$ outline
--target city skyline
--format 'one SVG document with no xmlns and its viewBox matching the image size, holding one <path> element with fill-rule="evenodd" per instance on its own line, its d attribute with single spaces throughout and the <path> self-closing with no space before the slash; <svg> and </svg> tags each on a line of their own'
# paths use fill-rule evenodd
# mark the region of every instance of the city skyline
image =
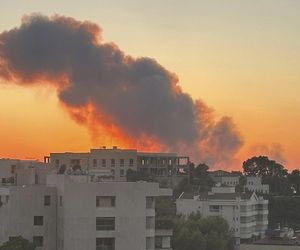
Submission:
<svg viewBox="0 0 300 250">
<path fill-rule="evenodd" d="M 115 42 L 126 54 L 136 57 L 146 56 L 154 59 L 168 70 L 175 73 L 179 79 L 179 85 L 185 93 L 189 93 L 194 100 L 199 99 L 203 100 L 209 108 L 213 108 L 217 120 L 224 116 L 231 116 L 241 136 L 243 143 L 236 155 L 234 165 L 227 167 L 236 169 L 241 167 L 242 161 L 256 154 L 265 154 L 284 164 L 290 169 L 298 168 L 300 161 L 297 149 L 300 142 L 300 134 L 296 132 L 300 122 L 299 110 L 300 104 L 297 94 L 299 90 L 299 67 L 296 61 L 300 59 L 300 37 L 297 33 L 297 28 L 300 22 L 300 3 L 293 1 L 265 1 L 256 4 L 251 1 L 229 1 L 225 4 L 202 1 L 192 1 L 188 4 L 177 1 L 172 5 L 170 1 L 145 3 L 141 4 L 133 0 L 119 5 L 105 1 L 101 3 L 89 2 L 94 8 L 87 10 L 82 9 L 86 2 L 80 1 L 70 7 L 70 1 L 57 2 L 41 1 L 41 5 L 36 1 L 24 4 L 19 2 L 18 9 L 14 9 L 16 1 L 4 1 L 1 11 L 0 33 L 18 26 L 23 15 L 37 12 L 47 15 L 59 14 L 71 17 L 81 21 L 88 20 L 102 27 L 105 42 Z M 0 157 L 23 158 L 40 158 L 52 151 L 86 151 L 90 148 L 101 146 L 101 139 L 92 139 L 86 128 L 74 122 L 62 108 L 53 86 L 36 85 L 30 88 L 7 84 L 1 79 L 0 90 L 0 137 Z M 111 137 L 102 143 L 110 146 L 119 144 L 117 138 Z M 115 15 L 108 14 L 115 10 Z"/>
</svg>

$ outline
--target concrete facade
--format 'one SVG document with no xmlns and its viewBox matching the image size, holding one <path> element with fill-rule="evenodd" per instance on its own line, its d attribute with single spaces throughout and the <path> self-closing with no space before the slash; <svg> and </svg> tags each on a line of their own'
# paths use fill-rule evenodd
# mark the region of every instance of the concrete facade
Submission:
<svg viewBox="0 0 300 250">
<path fill-rule="evenodd" d="M 254 191 L 259 193 L 268 194 L 269 192 L 269 185 L 265 184 L 262 184 L 262 177 L 258 176 L 247 176 L 246 179 L 246 183 L 245 188 L 249 190 L 250 191 Z"/>
<path fill-rule="evenodd" d="M 213 189 L 214 192 L 207 193 L 198 195 L 182 194 L 176 202 L 177 212 L 179 214 L 187 215 L 198 212 L 204 216 L 221 216 L 227 221 L 234 234 L 237 244 L 242 240 L 250 239 L 253 235 L 258 236 L 264 236 L 266 230 L 268 225 L 268 201 L 257 197 L 255 193 L 249 194 L 241 194 L 230 192 L 218 191 L 218 189 L 222 189 L 222 187 Z"/>
<path fill-rule="evenodd" d="M 31 178 L 23 178 L 29 183 L 22 185 L 0 185 L 0 245 L 11 237 L 20 236 L 41 245 L 36 249 L 41 250 L 150 250 L 158 249 L 171 250 L 171 242 L 172 230 L 155 230 L 155 197 L 172 195 L 172 190 L 159 188 L 159 183 L 113 181 L 105 182 L 94 179 L 87 173 L 75 171 L 70 173 L 60 174 L 47 174 L 45 184 L 31 184 Z M 24 172 L 26 177 L 28 172 Z"/>
<path fill-rule="evenodd" d="M 188 157 L 182 156 L 177 156 L 177 154 L 171 153 L 147 153 L 139 152 L 134 149 L 120 149 L 116 147 L 109 149 L 104 147 L 97 149 L 91 149 L 90 152 L 84 153 L 73 153 L 69 152 L 63 153 L 51 153 L 49 157 L 45 157 L 45 160 L 50 163 L 51 168 L 60 170 L 63 166 L 67 171 L 71 171 L 75 168 L 81 168 L 82 170 L 93 171 L 98 170 L 109 171 L 114 181 L 126 181 L 126 174 L 129 169 L 140 172 L 153 179 L 170 187 L 176 186 L 183 178 L 187 178 L 188 174 L 187 170 L 190 162 Z"/>
<path fill-rule="evenodd" d="M 38 236 L 42 239 L 43 249 L 46 250 L 56 250 L 56 244 L 56 187 L 49 187 L 41 185 L 26 185 L 22 186 L 12 186 L 0 187 L 1 204 L 0 209 L 0 245 L 11 237 L 22 235 L 25 238 L 31 241 L 35 241 Z M 50 197 L 50 203 L 45 203 L 45 196 Z"/>
</svg>

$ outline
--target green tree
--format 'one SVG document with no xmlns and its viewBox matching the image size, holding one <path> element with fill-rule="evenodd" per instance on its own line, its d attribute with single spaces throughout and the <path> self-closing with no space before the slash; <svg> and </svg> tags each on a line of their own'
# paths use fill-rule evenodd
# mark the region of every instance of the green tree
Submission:
<svg viewBox="0 0 300 250">
<path fill-rule="evenodd" d="M 126 173 L 126 178 L 128 182 L 146 181 L 149 181 L 150 182 L 154 180 L 152 179 L 146 174 L 142 173 L 142 172 L 130 169 L 128 169 Z"/>
<path fill-rule="evenodd" d="M 292 197 L 286 196 L 270 196 L 269 199 L 269 213 L 268 217 L 269 221 L 269 227 L 273 229 L 277 227 L 279 222 L 282 227 L 287 226 L 292 228 L 295 230 L 300 230 L 300 215 L 299 211 L 300 203 L 300 197 L 296 196 Z"/>
<path fill-rule="evenodd" d="M 243 163 L 243 170 L 245 175 L 250 176 L 260 176 L 264 177 L 268 176 L 268 177 L 272 176 L 279 177 L 286 177 L 288 173 L 284 166 L 280 164 L 273 160 L 269 160 L 267 156 L 256 156 L 249 159 Z"/>
<path fill-rule="evenodd" d="M 297 168 L 296 170 L 293 170 L 288 176 L 289 181 L 294 190 L 296 194 L 299 194 L 300 192 L 300 172 Z"/>
<path fill-rule="evenodd" d="M 197 167 L 193 168 L 192 173 L 193 178 L 192 179 L 192 183 L 193 185 L 198 187 L 198 190 L 203 191 L 207 191 L 211 189 L 211 188 L 214 184 L 214 182 L 210 176 L 208 170 L 209 170 L 209 166 L 204 163 L 200 163 Z"/>
<path fill-rule="evenodd" d="M 197 214 L 191 214 L 190 216 L 186 217 L 181 216 L 174 219 L 173 247 L 174 250 L 234 250 L 234 239 L 227 223 L 223 218 L 219 217 L 210 217 L 202 218 L 198 212 Z"/>
<path fill-rule="evenodd" d="M 31 242 L 25 239 L 20 236 L 16 237 L 12 237 L 9 241 L 5 242 L 1 247 L 0 245 L 0 250 L 33 250 L 36 248 L 34 244 Z"/>
<path fill-rule="evenodd" d="M 291 191 L 290 185 L 288 179 L 287 180 L 288 172 L 286 168 L 282 165 L 273 160 L 268 159 L 268 157 L 264 156 L 256 156 L 249 159 L 243 163 L 243 171 L 246 176 L 261 176 L 264 184 L 269 184 L 271 193 L 283 195 L 284 194 L 289 194 Z"/>
</svg>

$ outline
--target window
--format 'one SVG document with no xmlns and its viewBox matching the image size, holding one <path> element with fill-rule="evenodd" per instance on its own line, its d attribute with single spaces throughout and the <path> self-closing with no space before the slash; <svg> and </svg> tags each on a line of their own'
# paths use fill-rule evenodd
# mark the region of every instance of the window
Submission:
<svg viewBox="0 0 300 250">
<path fill-rule="evenodd" d="M 155 249 L 170 249 L 171 247 L 171 237 L 167 236 L 156 236 L 155 239 Z"/>
<path fill-rule="evenodd" d="M 96 238 L 96 250 L 115 250 L 115 239 L 113 238 Z"/>
<path fill-rule="evenodd" d="M 58 166 L 60 162 L 59 159 L 55 159 L 55 164 Z"/>
<path fill-rule="evenodd" d="M 129 159 L 129 166 L 132 167 L 134 163 L 134 160 L 133 159 Z"/>
<path fill-rule="evenodd" d="M 99 231 L 111 230 L 115 230 L 115 217 L 97 217 L 96 220 L 96 230 Z"/>
<path fill-rule="evenodd" d="M 115 207 L 115 196 L 97 196 L 96 199 L 96 207 Z"/>
<path fill-rule="evenodd" d="M 125 173 L 123 168 L 122 170 L 121 168 L 120 172 L 120 176 L 123 177 Z"/>
<path fill-rule="evenodd" d="M 97 159 L 93 159 L 93 166 L 94 168 L 97 167 Z"/>
<path fill-rule="evenodd" d="M 155 238 L 153 237 L 147 237 L 146 240 L 146 249 L 149 250 L 151 249 L 152 250 L 154 249 L 155 242 Z"/>
<path fill-rule="evenodd" d="M 102 159 L 102 167 L 106 167 L 106 159 Z"/>
<path fill-rule="evenodd" d="M 146 217 L 146 229 L 154 229 L 155 227 L 155 221 L 154 217 Z"/>
<path fill-rule="evenodd" d="M 154 197 L 146 197 L 146 209 L 154 209 L 155 207 L 155 202 Z"/>
<path fill-rule="evenodd" d="M 43 236 L 33 236 L 33 242 L 36 247 L 42 247 L 43 245 L 43 240 L 44 242 Z"/>
<path fill-rule="evenodd" d="M 61 196 L 59 196 L 59 200 L 60 206 L 63 206 L 63 197 Z"/>
<path fill-rule="evenodd" d="M 115 167 L 115 159 L 111 159 L 111 167 Z"/>
<path fill-rule="evenodd" d="M 11 174 L 14 174 L 15 173 L 16 165 L 11 165 Z"/>
<path fill-rule="evenodd" d="M 210 205 L 209 207 L 209 211 L 212 212 L 219 212 L 220 208 L 220 206 L 218 205 Z"/>
<path fill-rule="evenodd" d="M 51 196 L 50 195 L 46 195 L 45 197 L 44 195 L 44 206 L 50 206 L 51 204 Z"/>
<path fill-rule="evenodd" d="M 124 167 L 124 163 L 125 163 L 124 159 L 120 159 L 120 167 Z"/>
<path fill-rule="evenodd" d="M 6 203 L 8 203 L 9 199 L 9 195 L 6 195 Z"/>
<path fill-rule="evenodd" d="M 35 174 L 35 184 L 38 184 L 39 183 L 39 179 L 37 174 Z"/>
<path fill-rule="evenodd" d="M 43 216 L 34 216 L 34 226 L 42 226 L 43 224 Z"/>
<path fill-rule="evenodd" d="M 159 249 L 163 248 L 162 239 L 163 238 L 158 236 L 156 237 L 155 238 L 155 248 L 159 248 Z"/>
</svg>

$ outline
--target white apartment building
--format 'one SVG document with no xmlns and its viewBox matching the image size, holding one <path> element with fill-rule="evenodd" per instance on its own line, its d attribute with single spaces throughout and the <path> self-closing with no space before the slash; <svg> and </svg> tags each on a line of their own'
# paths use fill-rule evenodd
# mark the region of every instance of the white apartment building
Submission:
<svg viewBox="0 0 300 250">
<path fill-rule="evenodd" d="M 227 221 L 235 236 L 237 244 L 239 244 L 241 240 L 245 240 L 249 239 L 253 236 L 264 236 L 266 230 L 268 226 L 268 201 L 263 199 L 255 194 L 255 192 L 251 193 L 235 193 L 233 187 L 213 187 L 212 192 L 195 195 L 184 193 L 176 200 L 177 214 L 187 215 L 198 212 L 204 216 L 221 216 Z"/>
<path fill-rule="evenodd" d="M 0 185 L 0 245 L 11 237 L 20 235 L 36 244 L 39 250 L 152 250 L 171 250 L 172 230 L 155 230 L 155 197 L 172 195 L 171 189 L 160 189 L 158 183 L 134 182 L 105 182 L 94 179 L 86 172 L 75 171 L 63 174 L 48 174 L 46 184 Z"/>
<path fill-rule="evenodd" d="M 21 236 L 35 243 L 38 248 L 36 249 L 55 250 L 56 248 L 56 188 L 43 185 L 32 185 L 16 186 L 10 185 L 12 186 L 0 186 L 0 195 L 1 199 L 0 206 L 0 245 L 7 241 L 12 237 Z"/>
<path fill-rule="evenodd" d="M 249 190 L 249 191 L 253 191 L 259 193 L 268 194 L 269 192 L 269 185 L 267 184 L 262 184 L 262 177 L 258 176 L 247 176 L 246 179 L 246 183 L 245 188 Z"/>
<path fill-rule="evenodd" d="M 5 159 L 0 159 L 0 185 L 13 185 L 13 184 L 17 185 L 30 184 L 46 184 L 46 175 L 51 171 L 48 164 L 42 162 L 36 161 L 27 160 Z"/>
</svg>

